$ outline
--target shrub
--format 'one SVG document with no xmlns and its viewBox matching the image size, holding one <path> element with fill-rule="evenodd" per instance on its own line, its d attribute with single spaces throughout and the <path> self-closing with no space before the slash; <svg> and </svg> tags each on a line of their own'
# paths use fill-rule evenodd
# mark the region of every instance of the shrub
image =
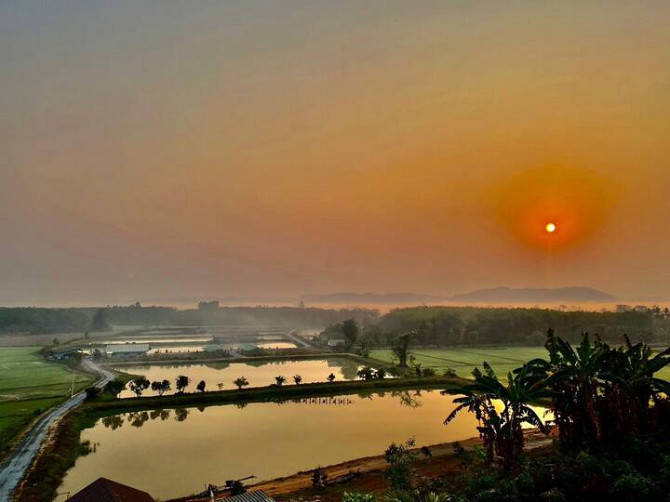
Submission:
<svg viewBox="0 0 670 502">
<path fill-rule="evenodd" d="M 369 493 L 355 492 L 344 492 L 342 499 L 342 502 L 375 502 L 376 500 L 373 494 Z"/>
<path fill-rule="evenodd" d="M 85 389 L 86 396 L 86 400 L 88 401 L 92 401 L 96 399 L 99 395 L 101 391 L 98 387 L 96 387 L 92 386 Z"/>
<path fill-rule="evenodd" d="M 407 490 L 413 487 L 415 475 L 414 465 L 418 459 L 417 454 L 411 450 L 415 445 L 415 438 L 411 438 L 403 444 L 399 445 L 392 443 L 385 452 L 385 459 L 389 466 L 384 474 L 389 480 L 391 490 Z"/>
<path fill-rule="evenodd" d="M 612 490 L 621 500 L 632 501 L 637 501 L 651 494 L 654 488 L 654 483 L 647 477 L 638 473 L 639 474 L 625 474 L 616 479 L 613 484 Z"/>
</svg>

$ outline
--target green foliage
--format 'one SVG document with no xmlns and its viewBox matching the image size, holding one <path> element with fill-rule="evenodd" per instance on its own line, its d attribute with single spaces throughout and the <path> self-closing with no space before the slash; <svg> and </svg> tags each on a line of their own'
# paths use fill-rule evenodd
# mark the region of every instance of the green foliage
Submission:
<svg viewBox="0 0 670 502">
<path fill-rule="evenodd" d="M 493 460 L 494 454 L 502 458 L 504 468 L 508 471 L 518 469 L 524 442 L 522 427 L 526 423 L 538 428 L 543 432 L 548 432 L 544 423 L 529 404 L 547 397 L 549 393 L 543 380 L 543 375 L 538 375 L 531 366 L 525 365 L 513 374 L 508 374 L 506 383 L 501 382 L 491 367 L 485 362 L 483 363 L 484 373 L 477 368 L 472 372 L 476 382 L 450 392 L 464 395 L 453 400 L 457 405 L 443 423 L 448 424 L 464 409 L 474 413 L 480 423 L 478 429 L 488 453 L 489 462 Z M 497 402 L 502 404 L 502 411 L 495 406 Z"/>
<path fill-rule="evenodd" d="M 342 324 L 342 333 L 344 337 L 345 341 L 345 346 L 347 350 L 350 350 L 351 348 L 356 342 L 358 338 L 359 330 L 359 326 L 356 320 L 354 318 L 345 320 Z"/>
<path fill-rule="evenodd" d="M 106 310 L 101 308 L 96 311 L 91 322 L 90 329 L 94 332 L 107 331 L 111 329 L 111 328 L 107 320 Z"/>
<path fill-rule="evenodd" d="M 367 381 L 372 380 L 375 378 L 375 370 L 372 368 L 368 366 L 364 366 L 357 371 L 357 376 L 362 380 L 363 380 Z"/>
<path fill-rule="evenodd" d="M 563 334 L 565 339 L 572 342 L 578 342 L 583 331 L 598 332 L 604 340 L 618 340 L 621 333 L 628 333 L 635 339 L 641 341 L 651 341 L 657 331 L 653 312 L 613 312 L 563 311 L 544 309 L 522 308 L 426 307 L 396 308 L 380 318 L 379 327 L 384 333 L 401 333 L 411 331 L 416 333 L 415 343 L 419 345 L 429 345 L 446 346 L 466 344 L 507 344 L 540 343 L 539 333 L 544 333 L 549 325 Z"/>
<path fill-rule="evenodd" d="M 402 368 L 407 367 L 408 352 L 413 338 L 416 334 L 412 330 L 405 333 L 396 337 L 393 341 L 391 345 L 391 349 L 398 361 L 398 365 Z"/>
<path fill-rule="evenodd" d="M 101 389 L 92 386 L 85 389 L 86 396 L 86 400 L 88 401 L 92 401 L 96 399 L 101 392 Z"/>
<path fill-rule="evenodd" d="M 86 315 L 83 311 L 76 309 L 27 308 L 0 308 L 0 333 L 48 333 L 81 331 L 83 333 L 88 325 L 88 319 Z"/>
<path fill-rule="evenodd" d="M 114 379 L 106 384 L 103 391 L 106 394 L 116 397 L 123 391 L 126 385 L 124 381 L 119 379 Z"/>
<path fill-rule="evenodd" d="M 353 492 L 344 492 L 342 499 L 342 502 L 376 502 L 376 499 L 373 494 L 369 493 Z"/>
<path fill-rule="evenodd" d="M 414 465 L 418 460 L 418 456 L 416 452 L 412 450 L 416 444 L 414 438 L 411 438 L 403 444 L 398 445 L 393 442 L 384 453 L 384 457 L 389 466 L 384 473 L 390 483 L 390 491 L 396 490 L 401 491 L 413 488 L 416 474 Z"/>
</svg>

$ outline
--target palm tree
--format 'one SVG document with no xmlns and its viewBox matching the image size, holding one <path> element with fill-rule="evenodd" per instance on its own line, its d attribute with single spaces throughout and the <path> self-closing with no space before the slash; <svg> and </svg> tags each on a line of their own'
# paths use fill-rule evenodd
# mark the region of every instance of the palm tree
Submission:
<svg viewBox="0 0 670 502">
<path fill-rule="evenodd" d="M 275 378 L 277 387 L 278 386 L 282 386 L 286 380 L 287 379 L 283 376 L 276 376 Z"/>
<path fill-rule="evenodd" d="M 302 376 L 298 374 L 297 374 L 293 376 L 293 379 L 296 385 L 299 385 L 302 381 Z"/>
<path fill-rule="evenodd" d="M 491 462 L 495 454 L 502 458 L 504 469 L 515 470 L 518 466 L 524 443 L 522 425 L 526 423 L 538 427 L 543 433 L 548 433 L 547 427 L 528 403 L 547 397 L 552 393 L 545 387 L 543 379 L 539 378 L 534 368 L 524 366 L 514 373 L 508 373 L 506 385 L 502 383 L 488 363 L 483 362 L 484 374 L 477 368 L 472 372 L 476 382 L 450 392 L 464 395 L 453 400 L 458 405 L 443 422 L 446 426 L 462 411 L 466 409 L 475 414 L 479 422 L 478 428 Z M 496 405 L 499 401 L 502 411 Z"/>
</svg>

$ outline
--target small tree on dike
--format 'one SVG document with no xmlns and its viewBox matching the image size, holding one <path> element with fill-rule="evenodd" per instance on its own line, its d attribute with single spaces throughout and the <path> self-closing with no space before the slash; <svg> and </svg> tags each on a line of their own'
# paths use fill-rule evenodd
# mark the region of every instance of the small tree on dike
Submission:
<svg viewBox="0 0 670 502">
<path fill-rule="evenodd" d="M 240 390 L 244 387 L 248 386 L 249 384 L 248 380 L 243 376 L 234 380 L 233 383 L 236 387 Z"/>
<path fill-rule="evenodd" d="M 185 375 L 181 375 L 176 378 L 176 388 L 179 393 L 183 393 L 190 383 L 190 379 L 186 376 Z"/>
</svg>

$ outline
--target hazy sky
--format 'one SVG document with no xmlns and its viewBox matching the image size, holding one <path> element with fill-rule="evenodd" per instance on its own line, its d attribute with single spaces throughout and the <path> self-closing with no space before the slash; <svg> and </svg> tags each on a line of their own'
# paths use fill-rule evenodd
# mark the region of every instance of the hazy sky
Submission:
<svg viewBox="0 0 670 502">
<path fill-rule="evenodd" d="M 670 2 L 589 1 L 252 1 L 0 1 L 0 304 L 123 302 L 178 296 L 277 295 L 341 291 L 410 291 L 445 294 L 492 286 L 594 286 L 620 296 L 670 295 Z M 542 228 L 551 220 L 559 229 L 549 237 Z"/>
</svg>

